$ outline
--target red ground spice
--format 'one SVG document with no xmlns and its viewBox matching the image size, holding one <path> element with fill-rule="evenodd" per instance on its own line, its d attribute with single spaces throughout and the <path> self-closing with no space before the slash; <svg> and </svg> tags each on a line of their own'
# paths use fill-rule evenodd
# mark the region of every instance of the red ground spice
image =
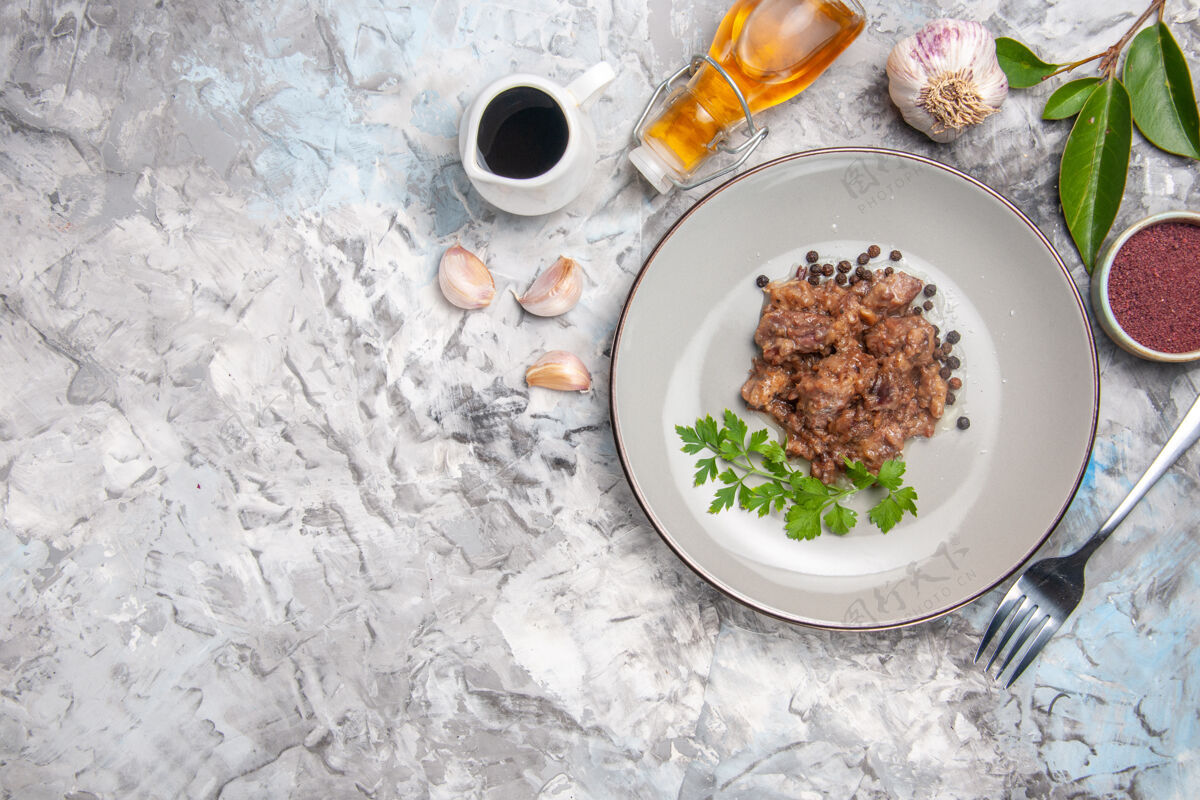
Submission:
<svg viewBox="0 0 1200 800">
<path fill-rule="evenodd" d="M 1129 336 L 1147 348 L 1169 353 L 1181 353 L 1200 350 L 1200 227 L 1183 222 L 1165 222 L 1152 225 L 1137 232 L 1122 245 L 1110 268 L 1108 283 L 1109 302 L 1117 322 Z"/>
</svg>

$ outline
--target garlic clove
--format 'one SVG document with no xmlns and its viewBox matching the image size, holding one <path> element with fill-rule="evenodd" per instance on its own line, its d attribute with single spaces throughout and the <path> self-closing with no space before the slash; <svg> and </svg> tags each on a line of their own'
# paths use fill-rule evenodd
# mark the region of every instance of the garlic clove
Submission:
<svg viewBox="0 0 1200 800">
<path fill-rule="evenodd" d="M 570 352 L 559 350 L 547 352 L 535 361 L 526 371 L 526 383 L 530 386 L 537 386 L 560 391 L 574 391 L 585 392 L 591 388 L 591 376 L 587 369 L 579 358 Z"/>
<path fill-rule="evenodd" d="M 930 22 L 915 34 L 898 42 L 887 58 L 886 70 L 889 80 L 889 94 L 907 123 L 936 141 L 944 143 L 951 141 L 998 110 L 1007 96 L 1008 83 L 996 57 L 994 38 L 982 24 L 971 21 L 940 19 Z"/>
<path fill-rule="evenodd" d="M 495 295 L 494 279 L 484 263 L 474 254 L 459 245 L 455 244 L 444 253 L 440 261 L 438 276 L 439 285 L 446 299 L 455 306 L 468 310 L 482 308 L 490 304 Z"/>
<path fill-rule="evenodd" d="M 577 262 L 564 256 L 560 256 L 553 265 L 536 278 L 524 294 L 516 298 L 526 311 L 535 315 L 547 317 L 560 315 L 574 307 L 578 302 L 582 293 L 583 273 Z"/>
</svg>

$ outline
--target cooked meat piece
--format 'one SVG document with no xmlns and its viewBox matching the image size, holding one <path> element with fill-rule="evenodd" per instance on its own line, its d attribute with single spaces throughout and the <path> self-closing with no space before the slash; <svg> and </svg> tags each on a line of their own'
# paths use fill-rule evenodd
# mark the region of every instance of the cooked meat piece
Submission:
<svg viewBox="0 0 1200 800">
<path fill-rule="evenodd" d="M 854 443 L 855 458 L 862 461 L 873 472 L 878 470 L 885 460 L 895 457 L 901 450 L 906 439 L 914 433 L 903 424 L 903 420 L 884 416 L 866 437 Z"/>
<path fill-rule="evenodd" d="M 764 360 L 770 364 L 778 364 L 797 353 L 812 353 L 821 350 L 829 343 L 832 319 L 823 314 L 786 308 L 774 308 L 763 313 L 755 335 L 755 341 L 762 350 Z"/>
<path fill-rule="evenodd" d="M 877 367 L 875 360 L 862 351 L 848 350 L 835 353 L 819 361 L 811 372 L 798 376 L 797 381 L 799 392 L 797 408 L 803 410 L 814 424 L 827 423 L 828 419 L 855 399 L 861 397 L 874 380 Z"/>
<path fill-rule="evenodd" d="M 935 420 L 940 418 L 944 412 L 945 404 L 948 391 L 947 381 L 940 376 L 938 363 L 934 362 L 923 367 L 920 372 L 916 398 L 920 406 L 928 409 L 930 416 Z M 929 433 L 923 435 L 932 435 L 932 422 Z"/>
<path fill-rule="evenodd" d="M 791 308 L 807 308 L 814 305 L 814 288 L 805 280 L 787 280 L 768 283 L 764 290 L 770 305 Z"/>
<path fill-rule="evenodd" d="M 760 364 L 756 361 L 756 368 L 752 370 L 750 378 L 744 383 L 741 392 L 743 398 L 750 408 L 763 409 L 782 391 L 789 385 L 789 376 L 784 370 Z"/>
<path fill-rule="evenodd" d="M 764 411 L 777 420 L 787 432 L 786 453 L 810 460 L 812 475 L 829 483 L 843 470 L 843 459 L 860 460 L 874 473 L 884 461 L 899 455 L 907 437 L 932 435 L 937 420 L 943 414 L 947 388 L 935 359 L 937 339 L 933 326 L 922 317 L 906 314 L 908 303 L 921 291 L 922 282 L 903 272 L 843 287 L 830 280 L 814 287 L 802 278 L 770 283 L 764 290 L 767 299 L 754 340 L 762 350 L 741 390 L 748 407 Z"/>
<path fill-rule="evenodd" d="M 863 303 L 870 308 L 892 311 L 901 309 L 908 306 L 921 290 L 924 285 L 920 280 L 903 272 L 897 271 L 889 276 L 882 276 L 877 278 L 872 282 Z"/>
<path fill-rule="evenodd" d="M 936 336 L 932 325 L 922 317 L 914 316 L 890 317 L 884 318 L 867 330 L 863 338 L 864 344 L 868 352 L 878 356 L 884 356 L 899 352 L 913 365 L 920 365 L 931 362 L 934 358 L 934 343 Z"/>
</svg>

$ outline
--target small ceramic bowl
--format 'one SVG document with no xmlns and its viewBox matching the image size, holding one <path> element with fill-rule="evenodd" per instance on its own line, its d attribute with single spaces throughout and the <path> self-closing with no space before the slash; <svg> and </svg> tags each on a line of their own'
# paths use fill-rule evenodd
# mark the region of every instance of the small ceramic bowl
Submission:
<svg viewBox="0 0 1200 800">
<path fill-rule="evenodd" d="M 1188 362 L 1200 359 L 1200 350 L 1185 352 L 1166 352 L 1151 348 L 1134 339 L 1119 324 L 1111 306 L 1109 295 L 1109 276 L 1114 261 L 1119 251 L 1133 235 L 1156 224 L 1178 222 L 1200 227 L 1200 213 L 1185 211 L 1175 211 L 1156 214 L 1139 221 L 1121 233 L 1107 249 L 1091 276 L 1090 288 L 1091 306 L 1100 326 L 1117 345 L 1128 352 L 1145 359 L 1163 362 Z"/>
</svg>

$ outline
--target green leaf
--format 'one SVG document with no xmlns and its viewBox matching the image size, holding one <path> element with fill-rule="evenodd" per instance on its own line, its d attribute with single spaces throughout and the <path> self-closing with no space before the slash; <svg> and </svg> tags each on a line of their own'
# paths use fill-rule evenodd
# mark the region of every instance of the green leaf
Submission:
<svg viewBox="0 0 1200 800">
<path fill-rule="evenodd" d="M 846 475 L 856 489 L 861 490 L 869 487 L 875 484 L 876 478 L 861 462 L 855 461 L 845 458 L 844 461 Z"/>
<path fill-rule="evenodd" d="M 895 460 L 886 460 L 882 464 L 877 476 L 877 482 L 886 489 L 893 492 L 900 488 L 903 482 L 903 476 L 906 470 L 906 466 L 903 461 Z"/>
<path fill-rule="evenodd" d="M 729 409 L 726 409 L 724 413 L 725 426 L 729 433 L 729 436 L 732 441 L 736 442 L 739 447 L 744 447 L 745 438 L 747 434 L 747 424 Z"/>
<path fill-rule="evenodd" d="M 755 494 L 768 499 L 781 495 L 785 491 L 783 487 L 776 483 L 764 483 L 754 488 Z"/>
<path fill-rule="evenodd" d="M 899 522 L 903 515 L 903 510 L 891 494 L 869 510 L 868 518 L 885 533 L 889 531 Z"/>
<path fill-rule="evenodd" d="M 778 442 L 771 441 L 762 445 L 758 450 L 763 456 L 767 463 L 773 465 L 785 465 L 787 461 L 786 453 L 784 449 Z"/>
<path fill-rule="evenodd" d="M 1036 85 L 1062 65 L 1048 63 L 1042 60 L 1027 46 L 1011 38 L 1001 37 L 996 39 L 996 55 L 1000 66 L 1007 77 L 1010 88 L 1026 88 Z"/>
<path fill-rule="evenodd" d="M 748 435 L 747 424 L 731 411 L 725 410 L 722 425 L 709 416 L 697 419 L 694 428 L 676 425 L 675 431 L 684 444 L 682 451 L 692 454 L 707 451 L 714 454 L 696 460 L 695 485 L 715 480 L 724 485 L 716 490 L 708 510 L 714 514 L 737 506 L 760 517 L 776 512 L 784 515 L 787 536 L 804 540 L 817 538 L 825 527 L 837 534 L 844 535 L 857 524 L 858 513 L 841 504 L 842 500 L 877 483 L 891 489 L 886 500 L 870 512 L 872 520 L 886 531 L 907 511 L 916 514 L 916 491 L 902 485 L 905 466 L 901 461 L 885 461 L 877 478 L 860 462 L 844 459 L 847 477 L 853 485 L 827 485 L 806 472 L 792 468 L 781 443 L 772 441 L 769 430 L 759 430 Z M 751 462 L 751 452 L 763 457 L 762 465 Z"/>
<path fill-rule="evenodd" d="M 789 467 L 786 462 L 768 461 L 764 461 L 763 468 L 778 479 L 786 483 L 793 471 Z"/>
<path fill-rule="evenodd" d="M 832 508 L 824 517 L 824 521 L 831 531 L 839 535 L 845 535 L 850 529 L 854 527 L 857 521 L 857 515 L 854 511 L 839 504 L 835 503 Z"/>
<path fill-rule="evenodd" d="M 824 497 L 819 497 L 814 495 L 801 493 L 792 496 L 790 499 L 794 505 L 819 514 L 828 503 L 828 499 Z"/>
<path fill-rule="evenodd" d="M 718 446 L 718 427 L 716 422 L 710 414 L 704 418 L 696 420 L 695 431 L 699 439 L 706 445 L 716 450 Z"/>
<path fill-rule="evenodd" d="M 737 488 L 736 484 L 716 490 L 714 499 L 708 510 L 709 513 L 717 513 L 732 507 L 736 498 Z"/>
<path fill-rule="evenodd" d="M 724 460 L 732 462 L 745 453 L 739 443 L 730 440 L 727 436 L 726 432 L 722 431 L 718 450 L 719 454 Z"/>
<path fill-rule="evenodd" d="M 917 496 L 914 488 L 906 486 L 890 493 L 868 512 L 868 518 L 874 523 L 885 533 L 891 530 L 901 519 L 906 510 L 914 516 L 918 515 L 915 503 Z"/>
<path fill-rule="evenodd" d="M 676 433 L 685 444 L 681 450 L 686 453 L 691 454 L 699 452 L 705 448 L 694 429 L 676 424 L 675 429 Z"/>
<path fill-rule="evenodd" d="M 1071 117 L 1079 113 L 1090 94 L 1100 82 L 1099 78 L 1090 77 L 1071 81 L 1058 88 L 1047 101 L 1042 114 L 1043 119 L 1052 120 L 1058 120 Z"/>
<path fill-rule="evenodd" d="M 715 457 L 698 460 L 695 465 L 697 469 L 694 478 L 694 485 L 699 486 L 716 477 L 718 473 Z"/>
<path fill-rule="evenodd" d="M 785 528 L 789 538 L 800 540 L 812 540 L 821 534 L 821 519 L 819 510 L 808 509 L 798 505 L 794 505 L 789 508 L 785 518 Z"/>
<path fill-rule="evenodd" d="M 908 511 L 914 516 L 918 514 L 916 503 L 918 497 L 914 488 L 909 486 L 905 486 L 891 493 L 891 497 L 901 509 Z"/>
<path fill-rule="evenodd" d="M 1178 44 L 1165 23 L 1160 22 L 1139 32 L 1130 43 L 1124 66 L 1123 78 L 1130 94 L 1133 118 L 1142 134 L 1157 147 L 1167 152 L 1195 159 L 1200 158 L 1200 119 L 1188 64 Z"/>
<path fill-rule="evenodd" d="M 830 495 L 830 488 L 816 478 L 796 471 L 790 477 L 789 483 L 798 496 L 815 497 L 824 500 Z"/>
<path fill-rule="evenodd" d="M 771 484 L 766 484 L 752 489 L 744 484 L 739 492 L 739 503 L 744 510 L 757 512 L 760 518 L 765 516 L 770 512 L 773 502 L 778 495 L 778 488 Z"/>
<path fill-rule="evenodd" d="M 1059 193 L 1066 223 L 1086 268 L 1090 274 L 1101 245 L 1117 214 L 1124 190 L 1132 138 L 1132 122 L 1129 94 L 1119 80 L 1109 79 L 1098 85 L 1083 106 L 1066 141 L 1060 166 Z"/>
</svg>

